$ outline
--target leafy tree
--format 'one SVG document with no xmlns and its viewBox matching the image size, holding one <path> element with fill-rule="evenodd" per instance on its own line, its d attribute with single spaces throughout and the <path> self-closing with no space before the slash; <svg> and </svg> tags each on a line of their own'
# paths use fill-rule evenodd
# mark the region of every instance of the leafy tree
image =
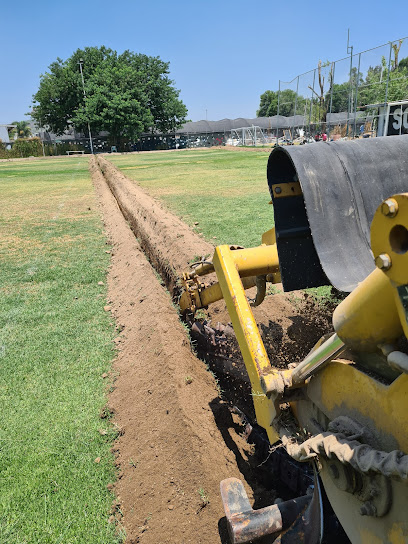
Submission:
<svg viewBox="0 0 408 544">
<path fill-rule="evenodd" d="M 15 125 L 16 125 L 16 128 L 12 130 L 12 134 L 18 133 L 17 134 L 17 138 L 27 138 L 32 135 L 31 134 L 31 129 L 28 121 L 22 120 L 24 121 L 15 121 L 10 124 Z"/>
<path fill-rule="evenodd" d="M 331 109 L 332 113 L 344 112 L 348 110 L 349 103 L 348 98 L 350 88 L 350 84 L 346 80 L 346 82 L 339 84 L 333 84 L 332 91 L 333 95 L 332 98 L 332 105 Z M 326 100 L 330 107 L 330 92 L 326 96 Z"/>
<path fill-rule="evenodd" d="M 279 105 L 279 115 L 285 116 L 287 117 L 295 114 L 295 103 L 296 105 L 296 114 L 303 114 L 305 100 L 303 96 L 299 95 L 294 91 L 290 89 L 285 89 L 280 92 Z M 266 90 L 260 97 L 260 106 L 256 114 L 259 117 L 270 117 L 278 114 L 278 99 L 279 91 Z"/>
<path fill-rule="evenodd" d="M 32 116 L 41 126 L 48 126 L 55 134 L 60 135 L 72 125 L 77 131 L 86 132 L 88 121 L 93 132 L 108 131 L 113 143 L 117 143 L 124 138 L 134 140 L 144 132 L 172 132 L 186 121 L 187 108 L 179 98 L 179 91 L 173 87 L 174 82 L 169 78 L 169 63 L 163 61 L 158 57 L 152 57 L 127 50 L 120 54 L 103 46 L 79 49 L 65 61 L 59 58 L 49 66 L 49 71 L 40 76 L 40 88 L 33 97 L 34 106 Z M 85 85 L 86 99 L 84 97 L 79 62 L 83 58 L 83 72 Z"/>
<path fill-rule="evenodd" d="M 349 95 L 350 93 L 351 109 L 353 110 L 355 102 L 355 94 L 358 83 L 358 93 L 360 93 L 361 86 L 365 83 L 361 72 L 357 73 L 357 68 L 353 67 L 351 71 L 351 77 L 346 81 L 339 84 L 334 83 L 331 88 L 333 96 L 331 98 L 330 94 L 331 90 L 328 91 L 325 97 L 326 110 L 330 112 L 330 100 L 332 100 L 332 104 L 331 109 L 332 113 L 347 112 L 349 107 Z"/>
<path fill-rule="evenodd" d="M 259 108 L 256 113 L 257 117 L 269 117 L 273 116 L 277 114 L 278 96 L 278 92 L 267 90 L 260 97 L 260 104 Z"/>
<path fill-rule="evenodd" d="M 384 102 L 386 90 L 387 89 L 387 101 L 396 101 L 403 100 L 408 98 L 408 66 L 403 58 L 399 63 L 397 69 L 388 70 L 386 59 L 383 56 L 381 65 L 369 68 L 368 72 L 359 92 L 359 105 L 375 104 Z M 387 86 L 387 80 L 389 74 L 388 89 Z"/>
<path fill-rule="evenodd" d="M 398 66 L 399 69 L 408 68 L 408 57 L 405 57 L 399 61 Z"/>
</svg>

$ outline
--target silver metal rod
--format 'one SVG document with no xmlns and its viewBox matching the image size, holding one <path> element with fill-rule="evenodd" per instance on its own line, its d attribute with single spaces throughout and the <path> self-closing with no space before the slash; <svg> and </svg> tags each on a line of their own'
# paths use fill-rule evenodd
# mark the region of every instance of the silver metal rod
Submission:
<svg viewBox="0 0 408 544">
<path fill-rule="evenodd" d="M 307 356 L 292 372 L 292 385 L 298 385 L 305 382 L 310 377 L 323 367 L 322 366 L 328 363 L 335 358 L 345 350 L 345 345 L 335 332 L 331 337 L 327 340 L 318 348 Z"/>
<path fill-rule="evenodd" d="M 316 73 L 316 69 L 314 69 L 313 73 L 313 77 L 312 92 L 310 104 L 309 121 L 309 135 L 308 135 L 310 138 L 310 134 L 312 119 L 313 101 L 313 96 L 315 83 Z"/>
<path fill-rule="evenodd" d="M 356 131 L 357 115 L 356 116 L 357 108 L 358 95 L 359 83 L 360 68 L 361 60 L 361 54 L 360 52 L 359 56 L 357 72 L 356 77 L 355 99 L 354 106 L 354 120 L 353 137 L 357 136 L 356 135 Z"/>
<path fill-rule="evenodd" d="M 292 141 L 293 141 L 295 129 L 295 123 L 296 121 L 295 116 L 296 118 L 297 103 L 299 87 L 299 75 L 297 78 L 296 94 L 295 98 L 294 111 L 293 123 L 292 134 Z"/>
<path fill-rule="evenodd" d="M 329 140 L 330 138 L 330 121 L 332 112 L 333 92 L 334 87 L 335 67 L 336 62 L 333 62 L 331 68 L 331 83 L 330 102 L 329 113 L 330 115 L 328 125 L 328 129 L 326 124 L 326 130 L 328 137 Z"/>
<path fill-rule="evenodd" d="M 350 56 L 350 60 L 349 81 L 349 88 L 348 105 L 347 126 L 346 132 L 347 138 L 349 135 L 350 116 L 351 114 L 351 107 L 352 79 L 353 58 L 353 46 L 349 46 L 350 52 L 351 52 Z"/>
</svg>

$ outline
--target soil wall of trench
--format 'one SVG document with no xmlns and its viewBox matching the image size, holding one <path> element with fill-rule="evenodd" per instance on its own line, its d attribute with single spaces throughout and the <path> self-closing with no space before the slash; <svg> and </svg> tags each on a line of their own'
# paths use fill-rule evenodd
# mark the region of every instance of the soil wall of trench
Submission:
<svg viewBox="0 0 408 544">
<path fill-rule="evenodd" d="M 107 235 L 112 245 L 112 257 L 108 280 L 109 307 L 121 332 L 116 339 L 118 354 L 113 370 L 117 376 L 109 401 L 120 435 L 114 448 L 120 473 L 115 490 L 118 498 L 113 507 L 111 521 L 125 528 L 128 543 L 228 543 L 228 539 L 219 491 L 219 481 L 232 475 L 243 480 L 252 503 L 257 507 L 270 503 L 277 494 L 260 480 L 255 467 L 263 461 L 245 439 L 245 427 L 230 407 L 235 406 L 252 416 L 252 400 L 244 366 L 223 300 L 208 308 L 205 319 L 188 324 L 199 358 L 192 352 L 189 336 L 173 303 L 178 293 L 179 278 L 193 256 L 212 254 L 215 249 L 103 157 L 93 157 L 90 166 Z M 331 329 L 330 312 L 321 309 L 311 297 L 298 293 L 294 295 L 279 294 L 267 297 L 262 305 L 253 311 L 272 364 L 280 367 L 303 358 L 322 334 Z M 206 361 L 218 378 L 218 384 L 202 360 Z"/>
</svg>

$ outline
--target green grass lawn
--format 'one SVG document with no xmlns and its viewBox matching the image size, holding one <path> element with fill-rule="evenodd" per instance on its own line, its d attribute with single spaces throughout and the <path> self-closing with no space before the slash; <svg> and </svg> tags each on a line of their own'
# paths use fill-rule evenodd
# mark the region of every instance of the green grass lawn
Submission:
<svg viewBox="0 0 408 544">
<path fill-rule="evenodd" d="M 124 172 L 127 176 L 136 181 L 152 195 L 163 201 L 170 210 L 182 217 L 184 221 L 192 226 L 198 220 L 197 232 L 202 232 L 205 238 L 215 244 L 236 244 L 248 247 L 259 245 L 262 233 L 274 226 L 272 206 L 268 204 L 270 200 L 266 177 L 266 167 L 269 153 L 262 151 L 234 151 L 218 149 L 189 151 L 190 150 L 167 153 L 149 153 L 125 155 L 112 155 L 108 158 Z"/>
<path fill-rule="evenodd" d="M 106 382 L 100 376 L 111 367 L 113 330 L 110 318 L 103 310 L 106 297 L 105 279 L 109 258 L 88 170 L 88 159 L 73 158 L 0 163 L 0 260 L 1 264 L 0 291 L 0 543 L 108 544 L 120 541 L 108 519 L 112 496 L 105 486 L 115 480 L 115 469 L 110 447 L 115 434 L 108 421 L 99 419 L 100 411 L 106 402 Z"/>
</svg>

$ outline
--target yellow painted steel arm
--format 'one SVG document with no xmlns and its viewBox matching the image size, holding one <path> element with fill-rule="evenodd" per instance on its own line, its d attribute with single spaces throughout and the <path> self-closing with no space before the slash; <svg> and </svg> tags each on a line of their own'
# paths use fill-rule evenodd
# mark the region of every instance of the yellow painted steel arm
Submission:
<svg viewBox="0 0 408 544">
<path fill-rule="evenodd" d="M 271 444 L 280 439 L 271 424 L 276 416 L 275 397 L 269 395 L 271 391 L 277 392 L 283 390 L 283 382 L 281 374 L 272 368 L 246 296 L 237 267 L 237 262 L 234 258 L 235 251 L 231 251 L 227 245 L 217 247 L 213 259 L 214 266 L 240 348 L 251 383 L 255 410 L 258 424 L 266 430 Z"/>
<path fill-rule="evenodd" d="M 244 289 L 248 289 L 256 285 L 256 276 L 266 275 L 268 281 L 272 283 L 278 283 L 281 281 L 277 249 L 275 244 L 271 245 L 263 245 L 253 248 L 234 250 L 230 250 L 231 257 L 239 274 L 242 279 Z M 214 264 L 204 263 L 197 266 L 193 272 L 188 272 L 183 275 L 184 291 L 180 299 L 179 303 L 181 311 L 191 310 L 193 311 L 199 308 L 205 307 L 223 298 L 223 295 L 219 284 L 214 284 L 209 287 L 205 287 L 204 284 L 199 283 L 198 277 L 209 273 L 214 272 Z"/>
<path fill-rule="evenodd" d="M 253 248 L 230 251 L 232 259 L 241 277 L 263 275 L 272 274 L 279 271 L 279 262 L 276 244 L 272 245 L 263 245 Z"/>
</svg>

